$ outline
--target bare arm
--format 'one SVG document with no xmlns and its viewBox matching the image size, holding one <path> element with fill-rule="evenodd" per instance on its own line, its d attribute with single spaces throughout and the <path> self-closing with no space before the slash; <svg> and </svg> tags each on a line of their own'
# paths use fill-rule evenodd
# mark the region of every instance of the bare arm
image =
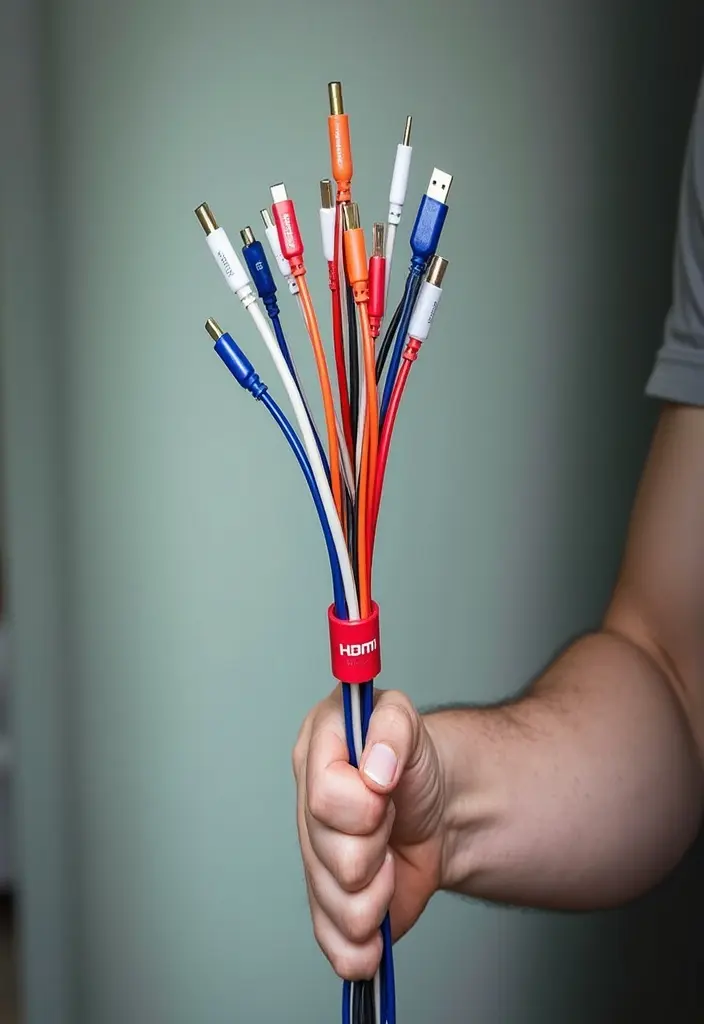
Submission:
<svg viewBox="0 0 704 1024">
<path fill-rule="evenodd" d="M 486 898 L 529 905 L 579 909 L 610 905 L 632 898 L 653 885 L 676 864 L 698 833 L 704 801 L 704 409 L 671 406 L 662 415 L 635 506 L 621 575 L 601 632 L 581 639 L 551 666 L 521 701 L 502 709 L 441 712 L 424 720 L 440 758 L 445 785 L 445 835 L 441 886 Z"/>
</svg>

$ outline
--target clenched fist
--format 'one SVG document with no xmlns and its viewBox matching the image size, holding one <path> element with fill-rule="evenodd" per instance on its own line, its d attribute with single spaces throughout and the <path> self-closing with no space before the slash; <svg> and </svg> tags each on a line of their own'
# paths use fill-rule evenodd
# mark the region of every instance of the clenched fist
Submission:
<svg viewBox="0 0 704 1024">
<path fill-rule="evenodd" d="M 425 723 L 406 696 L 396 691 L 378 692 L 359 771 L 349 764 L 340 692 L 338 688 L 306 717 L 292 756 L 298 791 L 298 827 L 315 936 L 338 975 L 348 980 L 371 979 L 380 961 L 382 946 L 379 928 L 389 908 L 394 939 L 403 935 L 413 925 L 438 887 L 442 876 L 444 790 L 438 755 Z"/>
</svg>

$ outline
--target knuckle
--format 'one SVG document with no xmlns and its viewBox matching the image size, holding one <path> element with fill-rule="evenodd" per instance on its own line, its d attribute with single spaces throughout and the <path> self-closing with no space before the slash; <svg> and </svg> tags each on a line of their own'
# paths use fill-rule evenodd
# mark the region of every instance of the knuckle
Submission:
<svg viewBox="0 0 704 1024">
<path fill-rule="evenodd" d="M 352 901 L 344 922 L 344 931 L 349 940 L 358 944 L 367 942 L 373 935 L 377 928 L 381 915 L 381 909 L 373 904 L 370 900 L 358 898 Z"/>
<path fill-rule="evenodd" d="M 369 867 L 369 859 L 364 846 L 349 836 L 347 841 L 344 845 L 339 854 L 336 874 L 338 882 L 346 891 L 353 892 L 363 888 L 368 879 Z"/>
<path fill-rule="evenodd" d="M 380 951 L 375 943 L 351 949 L 336 951 L 328 957 L 337 975 L 344 980 L 355 981 L 366 980 L 372 978 L 377 968 L 380 958 Z"/>
</svg>

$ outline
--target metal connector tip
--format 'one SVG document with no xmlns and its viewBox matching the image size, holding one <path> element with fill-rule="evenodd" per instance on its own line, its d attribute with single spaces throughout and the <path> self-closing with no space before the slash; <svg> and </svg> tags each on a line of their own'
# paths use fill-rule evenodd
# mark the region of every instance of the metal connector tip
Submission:
<svg viewBox="0 0 704 1024">
<path fill-rule="evenodd" d="M 255 241 L 255 237 L 253 231 L 249 225 L 240 231 L 240 233 L 244 246 L 248 246 L 252 245 Z"/>
<path fill-rule="evenodd" d="M 442 202 L 446 204 L 448 199 L 453 179 L 452 175 L 437 168 L 434 168 L 431 177 L 427 193 L 430 198 Z"/>
<path fill-rule="evenodd" d="M 215 319 L 209 317 L 205 325 L 205 329 L 212 339 L 213 341 L 217 342 L 222 337 L 224 333 Z"/>
<path fill-rule="evenodd" d="M 261 209 L 260 213 L 262 220 L 266 229 L 271 229 L 274 225 L 269 209 Z"/>
<path fill-rule="evenodd" d="M 375 223 L 373 226 L 373 250 L 372 255 L 375 257 L 383 257 L 385 251 L 386 223 Z"/>
<path fill-rule="evenodd" d="M 325 209 L 332 209 L 335 205 L 333 187 L 332 183 L 330 179 L 322 179 L 320 183 L 321 206 Z"/>
<path fill-rule="evenodd" d="M 332 82 L 328 84 L 328 90 L 331 116 L 338 116 L 344 114 L 344 108 L 342 92 L 342 86 L 340 82 Z"/>
<path fill-rule="evenodd" d="M 275 204 L 286 201 L 288 197 L 285 185 L 281 182 L 270 187 L 272 202 Z"/>
<path fill-rule="evenodd" d="M 412 115 L 408 115 L 406 120 L 404 132 L 403 137 L 403 146 L 409 146 L 410 144 L 412 125 Z"/>
<path fill-rule="evenodd" d="M 427 283 L 437 287 L 442 287 L 443 280 L 448 266 L 448 260 L 436 255 L 432 258 L 427 275 Z"/>
<path fill-rule="evenodd" d="M 345 231 L 355 230 L 360 227 L 359 210 L 357 203 L 349 203 L 344 205 L 342 210 L 343 216 L 343 225 Z"/>
<path fill-rule="evenodd" d="M 196 208 L 194 212 L 206 235 L 209 235 L 218 229 L 218 225 L 208 203 L 203 203 Z"/>
</svg>

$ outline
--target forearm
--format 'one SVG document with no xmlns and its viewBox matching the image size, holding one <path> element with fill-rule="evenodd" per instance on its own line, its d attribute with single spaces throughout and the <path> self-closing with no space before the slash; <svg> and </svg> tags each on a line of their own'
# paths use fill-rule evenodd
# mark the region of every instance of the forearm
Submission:
<svg viewBox="0 0 704 1024">
<path fill-rule="evenodd" d="M 485 899 L 539 907 L 582 909 L 619 904 L 649 889 L 676 864 L 697 834 L 702 814 L 704 791 L 701 763 L 687 719 L 665 676 L 654 662 L 636 646 L 615 634 L 601 633 L 583 638 L 554 663 L 523 699 L 506 707 L 483 710 L 442 711 L 425 718 L 443 763 L 446 805 L 443 887 Z"/>
</svg>

